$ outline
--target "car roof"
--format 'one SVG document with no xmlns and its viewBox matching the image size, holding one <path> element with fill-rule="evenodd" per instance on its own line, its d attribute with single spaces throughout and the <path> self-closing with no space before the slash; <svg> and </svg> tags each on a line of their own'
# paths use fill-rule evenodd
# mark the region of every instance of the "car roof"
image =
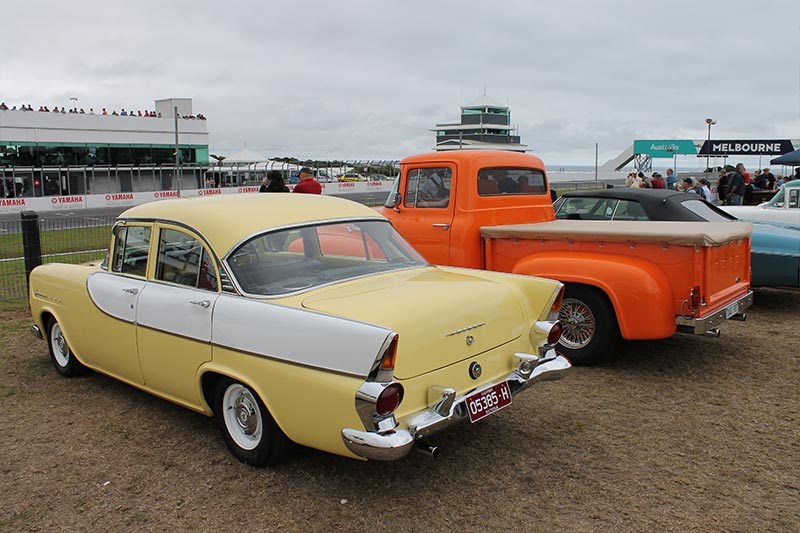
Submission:
<svg viewBox="0 0 800 533">
<path fill-rule="evenodd" d="M 696 194 L 662 189 L 647 189 L 627 187 L 612 187 L 614 188 L 580 191 L 568 191 L 563 194 L 563 198 L 600 198 L 638 202 L 651 220 L 699 221 L 705 220 L 681 205 L 685 201 L 705 201 Z M 714 211 L 726 218 L 734 219 L 736 218 L 725 213 L 712 204 L 708 204 Z"/>
<path fill-rule="evenodd" d="M 221 256 L 246 237 L 268 229 L 299 225 L 309 222 L 363 218 L 385 219 L 381 214 L 366 206 L 346 199 L 323 195 L 278 193 L 250 193 L 160 200 L 132 207 L 121 214 L 117 219 L 131 221 L 138 220 L 151 221 L 156 220 L 186 225 L 203 235 Z"/>
<path fill-rule="evenodd" d="M 544 170 L 545 166 L 540 158 L 530 154 L 520 152 L 500 150 L 444 150 L 419 154 L 407 157 L 400 161 L 401 165 L 413 164 L 429 162 L 441 162 L 472 163 L 479 167 L 531 167 Z"/>
</svg>

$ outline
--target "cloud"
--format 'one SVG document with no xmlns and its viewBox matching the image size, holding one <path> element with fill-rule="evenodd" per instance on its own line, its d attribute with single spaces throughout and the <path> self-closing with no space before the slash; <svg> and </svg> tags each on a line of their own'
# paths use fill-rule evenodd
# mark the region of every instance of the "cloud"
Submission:
<svg viewBox="0 0 800 533">
<path fill-rule="evenodd" d="M 207 115 L 212 151 L 233 153 L 246 145 L 270 155 L 375 159 L 396 158 L 433 147 L 435 123 L 456 120 L 461 106 L 486 91 L 494 99 L 508 104 L 523 141 L 546 160 L 559 164 L 593 164 L 595 142 L 600 144 L 601 159 L 614 157 L 636 138 L 704 138 L 706 116 L 717 119 L 716 134 L 732 137 L 798 137 L 797 121 L 800 117 L 800 61 L 796 60 L 797 8 L 791 0 L 754 3 L 742 0 L 719 3 L 677 0 L 666 6 L 623 0 L 603 2 L 564 1 L 556 3 L 513 1 L 494 3 L 466 0 L 387 2 L 343 0 L 337 2 L 273 1 L 86 1 L 75 4 L 34 0 L 4 6 L 5 25 L 0 98 L 10 104 L 70 105 L 69 97 L 77 97 L 80 107 L 149 109 L 156 98 L 193 97 L 195 111 Z"/>
</svg>

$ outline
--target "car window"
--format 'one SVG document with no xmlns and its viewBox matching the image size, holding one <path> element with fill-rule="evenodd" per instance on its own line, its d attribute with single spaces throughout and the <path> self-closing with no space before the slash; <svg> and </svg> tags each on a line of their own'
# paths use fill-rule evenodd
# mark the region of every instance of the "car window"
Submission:
<svg viewBox="0 0 800 533">
<path fill-rule="evenodd" d="M 250 294 L 270 296 L 285 294 L 358 277 L 403 268 L 426 265 L 425 261 L 392 227 L 388 222 L 372 220 L 342 223 L 322 224 L 282 230 L 259 235 L 242 244 L 226 258 L 234 278 L 243 291 Z"/>
<path fill-rule="evenodd" d="M 714 222 L 724 222 L 733 220 L 737 220 L 734 216 L 730 215 L 719 209 L 701 200 L 697 199 L 698 200 L 688 200 L 681 203 L 683 207 L 695 214 L 705 221 Z"/>
<path fill-rule="evenodd" d="M 789 201 L 788 208 L 798 208 L 798 198 L 800 194 L 800 189 L 793 188 L 789 190 Z"/>
<path fill-rule="evenodd" d="M 626 220 L 645 221 L 649 219 L 640 204 L 636 201 L 620 200 L 617 205 L 613 215 L 613 220 L 618 220 L 622 221 Z"/>
<path fill-rule="evenodd" d="M 565 197 L 565 198 L 556 216 L 561 219 L 590 220 L 611 220 L 613 215 L 617 200 L 613 199 L 599 198 L 577 198 Z"/>
<path fill-rule="evenodd" d="M 451 168 L 422 168 L 420 169 L 411 169 L 408 173 L 404 204 L 407 207 L 438 208 L 448 207 L 450 198 L 452 175 Z"/>
<path fill-rule="evenodd" d="M 114 256 L 112 271 L 144 277 L 146 274 L 150 243 L 151 228 L 147 226 L 116 226 L 115 231 Z"/>
<path fill-rule="evenodd" d="M 217 278 L 211 258 L 204 246 L 194 237 L 182 231 L 165 228 L 161 228 L 160 235 L 155 279 L 185 286 L 215 291 L 217 287 Z"/>
<path fill-rule="evenodd" d="M 547 193 L 547 187 L 546 180 L 543 172 L 537 169 L 510 167 L 482 168 L 478 173 L 478 196 L 497 196 L 511 194 L 535 194 L 539 195 Z"/>
</svg>

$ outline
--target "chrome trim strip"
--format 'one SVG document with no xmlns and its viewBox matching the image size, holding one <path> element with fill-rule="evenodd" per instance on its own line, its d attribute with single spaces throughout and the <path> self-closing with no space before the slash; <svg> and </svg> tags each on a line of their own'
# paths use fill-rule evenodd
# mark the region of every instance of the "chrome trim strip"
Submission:
<svg viewBox="0 0 800 533">
<path fill-rule="evenodd" d="M 477 389 L 454 398 L 445 414 L 440 401 L 433 406 L 408 416 L 400 422 L 405 428 L 399 427 L 384 433 L 344 428 L 341 433 L 343 441 L 349 451 L 360 457 L 371 460 L 398 460 L 409 453 L 415 442 L 440 432 L 452 425 L 468 418 L 465 402 L 466 397 L 474 393 Z M 571 366 L 568 359 L 551 350 L 526 377 L 516 369 L 502 379 L 481 387 L 480 390 L 491 387 L 503 381 L 507 382 L 513 396 L 536 382 L 561 379 Z"/>
<path fill-rule="evenodd" d="M 469 331 L 475 329 L 476 329 L 485 325 L 485 321 L 484 323 L 475 324 L 450 332 L 445 335 L 447 337 L 452 336 Z"/>
</svg>

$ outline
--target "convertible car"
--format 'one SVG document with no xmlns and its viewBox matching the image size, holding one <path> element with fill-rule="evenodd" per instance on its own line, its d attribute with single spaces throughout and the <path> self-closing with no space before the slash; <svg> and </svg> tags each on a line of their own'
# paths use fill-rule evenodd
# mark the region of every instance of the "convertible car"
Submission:
<svg viewBox="0 0 800 533">
<path fill-rule="evenodd" d="M 258 466 L 280 462 L 295 443 L 354 458 L 392 460 L 405 456 L 414 446 L 435 455 L 429 437 L 460 420 L 475 422 L 511 404 L 513 396 L 535 382 L 560 378 L 571 364 L 554 350 L 562 329 L 556 319 L 562 296 L 562 285 L 556 281 L 463 269 L 431 266 L 400 237 L 385 218 L 368 207 L 339 198 L 311 195 L 251 195 L 162 200 L 124 211 L 113 228 L 107 260 L 98 265 L 46 264 L 33 269 L 29 283 L 34 334 L 47 339 L 52 362 L 59 374 L 70 378 L 92 368 L 160 397 L 216 418 L 226 446 L 239 461 Z"/>
<path fill-rule="evenodd" d="M 556 218 L 598 221 L 628 220 L 691 221 L 718 221 L 737 220 L 734 216 L 705 201 L 696 194 L 664 190 L 627 188 L 567 192 L 554 204 Z M 751 243 L 752 286 L 781 286 L 800 287 L 800 231 L 754 222 Z"/>
<path fill-rule="evenodd" d="M 800 180 L 795 180 L 787 183 L 768 201 L 756 206 L 722 206 L 721 209 L 742 220 L 766 223 L 782 227 L 800 230 Z"/>
</svg>

